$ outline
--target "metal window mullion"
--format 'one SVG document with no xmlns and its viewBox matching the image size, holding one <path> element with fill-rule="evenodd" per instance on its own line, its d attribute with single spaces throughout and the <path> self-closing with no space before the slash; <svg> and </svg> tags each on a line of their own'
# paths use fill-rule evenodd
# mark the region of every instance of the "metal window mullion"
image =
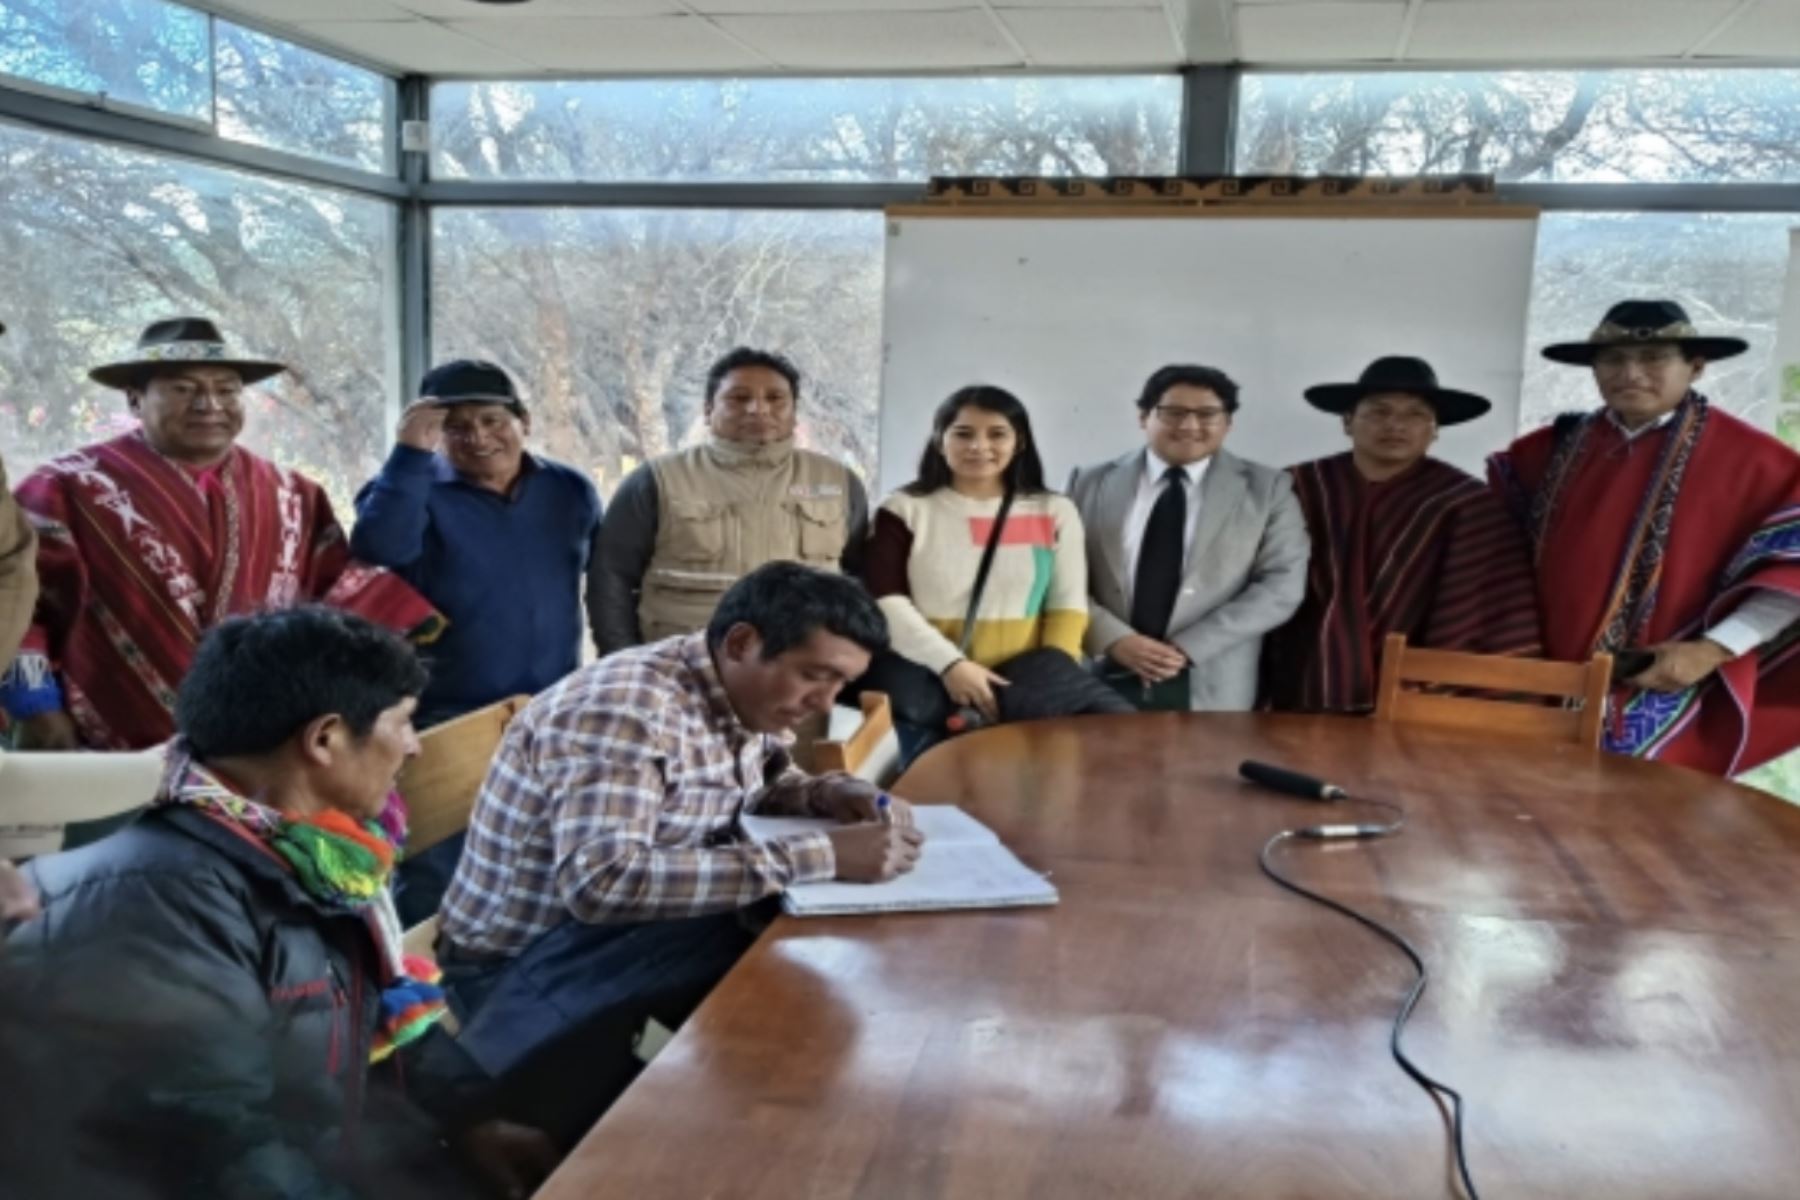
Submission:
<svg viewBox="0 0 1800 1200">
<path fill-rule="evenodd" d="M 411 397 L 412 388 L 430 364 L 431 351 L 430 309 L 432 276 L 431 247 L 432 206 L 422 195 L 428 175 L 429 150 L 411 153 L 400 148 L 399 126 L 408 120 L 429 121 L 429 81 L 420 76 L 408 76 L 399 82 L 393 132 L 401 181 L 407 190 L 407 197 L 399 206 L 398 227 L 400 331 L 399 374 L 395 396 L 395 419 Z"/>
<path fill-rule="evenodd" d="M 1182 72 L 1183 92 L 1179 173 L 1185 175 L 1222 176 L 1232 174 L 1236 136 L 1237 99 L 1241 70 L 1235 65 L 1189 67 Z"/>
</svg>

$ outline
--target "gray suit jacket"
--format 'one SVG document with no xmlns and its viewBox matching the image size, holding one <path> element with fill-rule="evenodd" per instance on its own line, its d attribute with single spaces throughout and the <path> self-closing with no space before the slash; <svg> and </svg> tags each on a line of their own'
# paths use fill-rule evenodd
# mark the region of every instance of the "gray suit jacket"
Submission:
<svg viewBox="0 0 1800 1200">
<path fill-rule="evenodd" d="M 1170 640 L 1190 659 L 1192 707 L 1197 710 L 1250 710 L 1256 702 L 1262 635 L 1286 622 L 1303 602 L 1310 537 L 1288 472 L 1245 461 L 1220 449 L 1201 484 L 1201 506 L 1171 624 Z M 1136 496 L 1146 453 L 1139 449 L 1110 462 L 1076 470 L 1067 489 L 1083 519 L 1086 533 L 1091 609 L 1084 649 L 1098 659 L 1109 645 L 1130 632 L 1124 526 Z"/>
</svg>

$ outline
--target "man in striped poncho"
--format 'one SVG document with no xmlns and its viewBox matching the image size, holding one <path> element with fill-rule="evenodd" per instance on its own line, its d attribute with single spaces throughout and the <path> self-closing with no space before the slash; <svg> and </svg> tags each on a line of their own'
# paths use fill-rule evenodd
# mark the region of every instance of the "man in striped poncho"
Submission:
<svg viewBox="0 0 1800 1200">
<path fill-rule="evenodd" d="M 1263 662 L 1263 700 L 1278 711 L 1360 712 L 1373 709 L 1382 643 L 1389 633 L 1404 633 L 1411 644 L 1492 654 L 1535 655 L 1541 641 L 1531 559 L 1521 532 L 1498 499 L 1481 481 L 1426 454 L 1441 427 L 1476 419 L 1491 407 L 1481 396 L 1440 387 L 1432 367 L 1420 358 L 1378 358 L 1355 383 L 1319 385 L 1305 392 L 1312 406 L 1342 417 L 1352 450 L 1290 468 L 1313 543 L 1305 599 L 1292 621 L 1266 638 Z"/>
</svg>

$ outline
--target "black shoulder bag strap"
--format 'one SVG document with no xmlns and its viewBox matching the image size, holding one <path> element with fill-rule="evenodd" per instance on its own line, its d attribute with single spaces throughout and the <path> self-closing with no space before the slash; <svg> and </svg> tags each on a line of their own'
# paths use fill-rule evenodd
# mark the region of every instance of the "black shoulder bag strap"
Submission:
<svg viewBox="0 0 1800 1200">
<path fill-rule="evenodd" d="M 1004 494 L 981 558 L 965 616 L 957 652 L 966 658 L 974 636 L 977 615 L 996 553 L 1001 540 L 1005 523 L 1014 500 L 1014 490 L 1009 487 Z"/>
</svg>

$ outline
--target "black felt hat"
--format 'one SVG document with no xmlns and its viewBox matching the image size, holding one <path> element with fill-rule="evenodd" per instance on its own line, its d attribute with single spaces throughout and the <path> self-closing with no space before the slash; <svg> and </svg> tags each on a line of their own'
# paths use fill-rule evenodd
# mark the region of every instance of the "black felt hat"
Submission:
<svg viewBox="0 0 1800 1200">
<path fill-rule="evenodd" d="M 287 369 L 284 363 L 246 357 L 233 352 L 214 323 L 203 318 L 181 317 L 152 323 L 145 329 L 138 339 L 133 356 L 93 368 L 89 373 L 90 379 L 105 386 L 120 389 L 136 388 L 145 377 L 156 370 L 189 366 L 218 366 L 236 370 L 246 385 L 271 377 Z"/>
<path fill-rule="evenodd" d="M 1304 396 L 1313 407 L 1335 414 L 1346 414 L 1353 411 L 1359 401 L 1370 395 L 1385 393 L 1403 393 L 1417 396 L 1435 409 L 1439 426 L 1450 426 L 1476 419 L 1490 410 L 1492 403 L 1479 395 L 1440 386 L 1434 369 L 1424 359 L 1402 356 L 1390 356 L 1377 359 L 1366 368 L 1356 382 L 1319 385 L 1306 389 Z"/>
<path fill-rule="evenodd" d="M 1742 354 L 1748 347 L 1748 342 L 1735 337 L 1699 335 L 1681 304 L 1668 300 L 1629 300 L 1613 305 L 1586 341 L 1551 344 L 1541 349 L 1544 357 L 1559 363 L 1590 366 L 1601 351 L 1614 346 L 1658 344 L 1676 344 L 1688 355 L 1714 361 Z"/>
</svg>

